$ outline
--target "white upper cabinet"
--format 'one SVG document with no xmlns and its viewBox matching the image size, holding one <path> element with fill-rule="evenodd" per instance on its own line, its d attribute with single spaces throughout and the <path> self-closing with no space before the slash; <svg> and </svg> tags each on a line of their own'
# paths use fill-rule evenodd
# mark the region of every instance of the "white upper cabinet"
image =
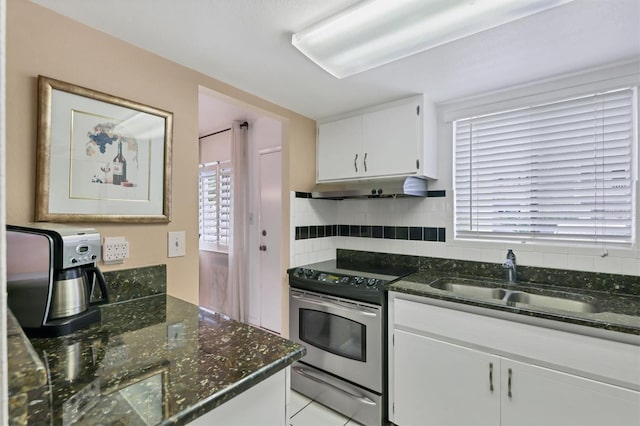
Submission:
<svg viewBox="0 0 640 426">
<path fill-rule="evenodd" d="M 423 130 L 425 120 L 422 95 L 409 98 L 381 105 L 334 119 L 322 122 L 318 126 L 317 151 L 317 182 L 331 182 L 417 175 L 435 178 L 435 171 L 425 168 L 424 156 L 430 156 L 434 159 L 437 154 L 435 137 L 425 138 Z"/>
<path fill-rule="evenodd" d="M 362 155 L 361 151 L 362 139 L 362 116 L 356 116 L 326 123 L 319 126 L 318 131 L 317 154 L 317 181 L 329 181 L 343 179 L 356 178 L 362 174 Z"/>
<path fill-rule="evenodd" d="M 363 170 L 365 176 L 379 176 L 412 175 L 419 174 L 421 158 L 423 149 L 422 132 L 422 101 L 417 99 L 412 102 L 405 103 L 374 112 L 366 113 L 362 116 L 362 123 L 363 145 L 365 170 Z"/>
</svg>

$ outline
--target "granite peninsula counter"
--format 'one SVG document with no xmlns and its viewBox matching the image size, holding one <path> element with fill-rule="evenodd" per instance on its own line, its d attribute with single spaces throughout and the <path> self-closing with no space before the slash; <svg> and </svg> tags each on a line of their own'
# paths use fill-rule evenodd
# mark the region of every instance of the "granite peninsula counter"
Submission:
<svg viewBox="0 0 640 426">
<path fill-rule="evenodd" d="M 31 343 L 47 369 L 50 382 L 37 394 L 30 394 L 29 423 L 47 422 L 50 418 L 53 424 L 142 424 L 142 419 L 149 424 L 186 424 L 266 379 L 302 357 L 306 351 L 304 347 L 270 333 L 207 311 L 187 302 L 163 294 L 102 306 L 102 322 L 64 337 L 31 339 Z"/>
</svg>

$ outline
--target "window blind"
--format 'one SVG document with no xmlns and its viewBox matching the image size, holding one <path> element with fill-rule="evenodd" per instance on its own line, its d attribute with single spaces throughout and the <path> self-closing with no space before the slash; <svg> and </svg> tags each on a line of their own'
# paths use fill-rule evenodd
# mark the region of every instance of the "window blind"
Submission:
<svg viewBox="0 0 640 426">
<path fill-rule="evenodd" d="M 201 167 L 199 179 L 199 192 L 200 196 L 199 205 L 199 224 L 200 242 L 211 243 L 215 246 L 228 246 L 230 242 L 231 198 L 231 190 L 232 172 L 231 168 L 222 166 L 223 164 L 214 163 Z"/>
<path fill-rule="evenodd" d="M 549 240 L 598 243 L 603 242 L 629 244 L 633 242 L 635 201 L 634 197 L 635 139 L 635 88 L 617 90 L 553 103 L 454 121 L 455 155 L 455 234 L 457 238 L 507 240 Z"/>
</svg>

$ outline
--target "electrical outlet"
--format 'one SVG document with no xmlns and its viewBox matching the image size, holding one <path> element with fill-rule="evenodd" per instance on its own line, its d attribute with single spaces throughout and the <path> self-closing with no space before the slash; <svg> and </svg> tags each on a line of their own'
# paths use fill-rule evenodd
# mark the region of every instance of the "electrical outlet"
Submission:
<svg viewBox="0 0 640 426">
<path fill-rule="evenodd" d="M 124 263 L 124 259 L 129 258 L 129 242 L 123 237 L 105 237 L 103 244 L 102 256 L 104 264 L 113 264 Z"/>
<path fill-rule="evenodd" d="M 177 231 L 175 232 L 168 232 L 168 257 L 176 257 L 185 256 L 185 231 Z"/>
</svg>

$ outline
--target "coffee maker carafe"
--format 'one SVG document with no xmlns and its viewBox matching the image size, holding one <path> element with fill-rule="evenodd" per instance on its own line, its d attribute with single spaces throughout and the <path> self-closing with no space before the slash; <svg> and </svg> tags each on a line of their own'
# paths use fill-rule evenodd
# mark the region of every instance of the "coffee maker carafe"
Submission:
<svg viewBox="0 0 640 426">
<path fill-rule="evenodd" d="M 101 319 L 99 305 L 107 302 L 108 298 L 104 277 L 96 264 L 101 257 L 100 235 L 95 229 L 48 223 L 35 223 L 28 226 L 7 225 L 7 277 L 8 305 L 27 335 L 32 336 L 55 336 L 66 335 Z"/>
<path fill-rule="evenodd" d="M 50 311 L 50 319 L 56 319 L 73 316 L 86 311 L 91 306 L 90 298 L 95 289 L 94 285 L 97 280 L 100 287 L 101 294 L 106 294 L 106 287 L 103 276 L 99 269 L 93 265 L 79 266 L 56 271 L 53 286 L 52 305 Z"/>
</svg>

